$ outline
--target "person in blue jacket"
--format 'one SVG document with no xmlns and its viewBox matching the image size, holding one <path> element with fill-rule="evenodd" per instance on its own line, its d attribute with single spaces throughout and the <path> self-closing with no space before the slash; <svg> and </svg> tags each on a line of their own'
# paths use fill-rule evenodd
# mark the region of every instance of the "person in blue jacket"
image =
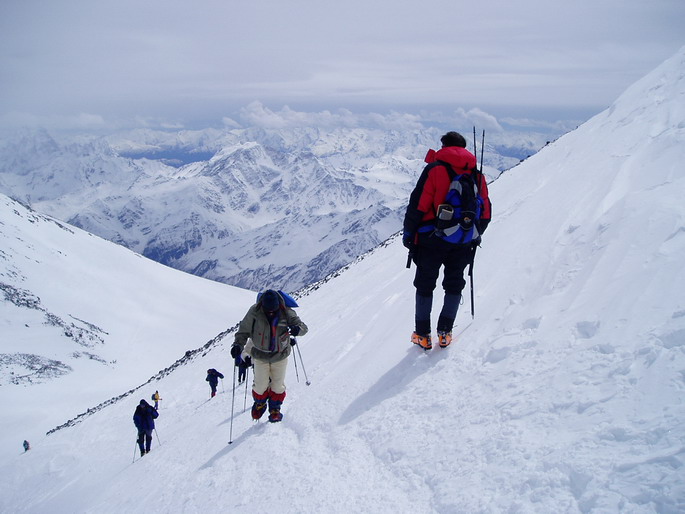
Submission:
<svg viewBox="0 0 685 514">
<path fill-rule="evenodd" d="M 208 381 L 211 389 L 211 397 L 214 397 L 216 395 L 218 380 L 219 378 L 223 379 L 224 375 L 219 372 L 216 369 L 212 368 L 207 370 L 207 374 L 206 381 Z"/>
<path fill-rule="evenodd" d="M 150 452 L 152 437 L 152 433 L 155 428 L 154 420 L 158 417 L 158 412 L 142 398 L 133 415 L 133 421 L 138 431 L 138 437 L 137 442 L 139 446 L 141 454 L 141 457 Z"/>
</svg>

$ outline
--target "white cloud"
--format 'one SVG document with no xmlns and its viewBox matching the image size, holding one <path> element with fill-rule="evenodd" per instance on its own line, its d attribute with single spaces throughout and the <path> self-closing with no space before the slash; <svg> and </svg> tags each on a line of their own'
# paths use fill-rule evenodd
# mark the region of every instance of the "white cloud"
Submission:
<svg viewBox="0 0 685 514">
<path fill-rule="evenodd" d="M 241 126 L 239 123 L 231 118 L 227 117 L 223 117 L 222 120 L 222 125 L 227 128 L 231 129 L 236 128 L 240 128 Z"/>
<path fill-rule="evenodd" d="M 497 0 L 469 3 L 428 0 L 422 3 L 381 0 L 374 2 L 263 2 L 241 3 L 207 0 L 195 5 L 177 0 L 122 1 L 112 4 L 75 0 L 64 5 L 27 0 L 0 2 L 0 91 L 0 117 L 16 110 L 42 116 L 95 112 L 108 119 L 150 118 L 192 121 L 212 119 L 215 123 L 254 100 L 270 105 L 291 105 L 306 110 L 318 110 L 317 123 L 346 123 L 344 109 L 384 112 L 416 105 L 445 112 L 493 105 L 604 109 L 628 86 L 672 55 L 683 44 L 682 27 L 685 23 L 685 2 L 662 0 L 651 2 L 612 0 L 563 3 L 535 0 L 514 3 Z M 283 108 L 277 115 L 256 109 L 242 114 L 266 124 L 309 123 L 312 118 Z M 346 122 L 357 123 L 354 115 Z"/>
<path fill-rule="evenodd" d="M 278 111 L 271 110 L 258 101 L 254 101 L 240 110 L 240 117 L 244 125 L 273 129 L 299 127 L 318 127 L 322 128 L 353 127 L 361 126 L 388 129 L 401 129 L 418 128 L 422 126 L 421 116 L 407 113 L 392 112 L 388 114 L 372 113 L 356 114 L 346 109 L 340 109 L 335 112 L 328 111 L 312 112 L 297 111 L 285 106 Z"/>
<path fill-rule="evenodd" d="M 75 130 L 95 130 L 104 128 L 106 125 L 104 118 L 98 114 L 81 113 L 74 115 L 37 115 L 29 113 L 10 112 L 8 113 L 0 114 L 0 127 L 5 128 L 10 128 L 19 126 L 28 127 L 42 127 L 50 129 Z"/>
<path fill-rule="evenodd" d="M 526 118 L 521 118 L 506 117 L 501 118 L 500 122 L 512 126 L 522 128 L 536 128 L 551 129 L 555 131 L 564 132 L 571 130 L 579 125 L 583 122 L 579 120 L 565 120 L 549 121 Z"/>
<path fill-rule="evenodd" d="M 471 125 L 490 131 L 496 131 L 501 132 L 503 130 L 496 117 L 478 108 L 473 108 L 467 111 L 461 108 L 460 108 L 455 111 L 457 124 L 469 126 Z"/>
</svg>

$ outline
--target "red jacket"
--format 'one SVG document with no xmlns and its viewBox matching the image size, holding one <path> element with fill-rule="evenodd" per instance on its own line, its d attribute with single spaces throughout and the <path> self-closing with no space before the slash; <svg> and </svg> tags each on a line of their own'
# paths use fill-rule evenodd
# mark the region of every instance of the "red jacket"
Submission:
<svg viewBox="0 0 685 514">
<path fill-rule="evenodd" d="M 405 217 L 404 226 L 405 234 L 416 235 L 419 226 L 434 219 L 439 205 L 445 201 L 451 182 L 449 174 L 445 166 L 439 165 L 426 166 L 411 196 Z M 429 164 L 439 161 L 447 162 L 456 174 L 470 173 L 476 166 L 476 158 L 471 152 L 464 148 L 451 146 L 443 148 L 437 151 L 429 150 L 424 160 Z M 491 203 L 489 199 L 487 184 L 484 176 L 480 173 L 479 194 L 483 200 L 483 211 L 481 215 L 481 233 L 485 228 L 491 219 Z"/>
</svg>

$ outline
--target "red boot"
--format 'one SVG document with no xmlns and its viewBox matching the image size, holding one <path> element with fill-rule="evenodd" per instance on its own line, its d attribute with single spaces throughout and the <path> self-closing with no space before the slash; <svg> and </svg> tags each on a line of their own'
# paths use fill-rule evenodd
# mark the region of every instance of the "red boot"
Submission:
<svg viewBox="0 0 685 514">
<path fill-rule="evenodd" d="M 285 392 L 278 394 L 271 392 L 271 394 L 268 401 L 270 414 L 269 417 L 269 422 L 280 422 L 283 418 L 281 411 L 282 402 L 285 398 L 286 394 Z"/>
<path fill-rule="evenodd" d="M 269 390 L 262 394 L 257 394 L 253 389 L 252 393 L 254 401 L 251 411 L 251 415 L 254 420 L 258 420 L 262 417 L 266 410 L 267 404 L 267 400 L 269 396 Z"/>
</svg>

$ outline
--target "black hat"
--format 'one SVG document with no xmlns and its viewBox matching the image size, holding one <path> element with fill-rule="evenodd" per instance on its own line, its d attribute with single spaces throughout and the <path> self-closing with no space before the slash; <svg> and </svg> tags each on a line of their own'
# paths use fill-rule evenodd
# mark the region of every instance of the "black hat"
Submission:
<svg viewBox="0 0 685 514">
<path fill-rule="evenodd" d="M 280 306 L 280 298 L 277 292 L 273 290 L 268 290 L 263 293 L 261 300 L 261 304 L 264 311 L 268 312 L 277 311 Z"/>
<path fill-rule="evenodd" d="M 454 131 L 450 131 L 441 137 L 441 142 L 444 147 L 457 147 L 466 148 L 466 141 L 464 137 L 459 133 Z"/>
</svg>

